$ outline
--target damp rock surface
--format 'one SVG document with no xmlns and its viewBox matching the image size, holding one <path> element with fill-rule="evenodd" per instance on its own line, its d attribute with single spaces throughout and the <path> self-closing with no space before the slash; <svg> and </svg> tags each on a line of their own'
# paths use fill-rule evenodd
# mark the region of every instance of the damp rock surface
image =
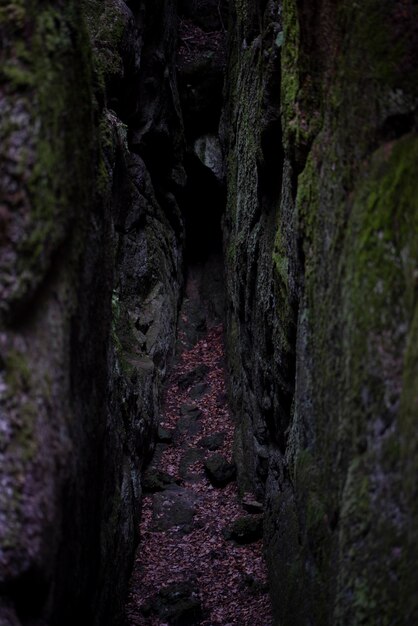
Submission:
<svg viewBox="0 0 418 626">
<path fill-rule="evenodd" d="M 3 4 L 0 10 L 0 146 L 0 589 L 0 622 L 19 626 L 23 623 L 114 626 L 120 623 L 136 544 L 141 492 L 141 468 L 151 453 L 161 398 L 161 382 L 175 342 L 176 317 L 182 282 L 182 245 L 184 228 L 176 197 L 168 190 L 181 179 L 182 155 L 179 98 L 166 76 L 174 74 L 176 17 L 167 4 L 162 12 L 155 3 L 126 3 L 120 0 L 55 3 L 15 1 Z M 164 125 L 165 173 L 156 177 L 153 152 L 145 144 L 157 145 Z M 147 137 L 140 133 L 146 118 Z M 170 122 L 161 121 L 161 107 Z"/>
<path fill-rule="evenodd" d="M 417 116 L 418 95 L 417 66 L 411 62 L 418 54 L 418 6 L 411 2 L 334 2 L 234 0 L 223 124 L 228 186 L 224 238 L 226 273 L 227 348 L 231 404 L 237 422 L 235 453 L 240 488 L 264 502 L 266 550 L 275 623 L 285 626 L 296 624 L 403 624 L 418 623 L 418 517 L 416 478 L 418 473 L 417 400 L 418 378 L 417 357 L 418 180 L 414 167 L 418 155 Z"/>
</svg>

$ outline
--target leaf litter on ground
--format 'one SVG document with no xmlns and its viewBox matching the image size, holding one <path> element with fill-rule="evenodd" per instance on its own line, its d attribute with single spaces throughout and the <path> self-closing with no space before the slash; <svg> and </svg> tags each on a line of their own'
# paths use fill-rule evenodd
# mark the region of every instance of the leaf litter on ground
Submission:
<svg viewBox="0 0 418 626">
<path fill-rule="evenodd" d="M 226 401 L 226 385 L 224 363 L 223 329 L 220 325 L 214 327 L 192 348 L 183 352 L 169 379 L 166 389 L 161 426 L 175 432 L 181 405 L 196 405 L 202 412 L 201 422 L 202 428 L 198 435 L 178 435 L 173 443 L 164 449 L 159 460 L 158 468 L 181 480 L 181 485 L 196 497 L 193 529 L 185 535 L 180 526 L 174 526 L 163 531 L 156 531 L 153 513 L 153 495 L 146 495 L 143 499 L 139 544 L 131 583 L 127 614 L 130 626 L 162 626 L 166 623 L 157 614 L 144 615 L 144 608 L 158 592 L 173 583 L 192 581 L 198 591 L 204 616 L 198 623 L 204 626 L 270 626 L 272 622 L 270 603 L 267 591 L 267 577 L 261 540 L 247 545 L 237 545 L 225 539 L 221 531 L 246 513 L 240 503 L 236 483 L 232 482 L 222 489 L 212 487 L 204 472 L 203 461 L 213 453 L 204 450 L 204 457 L 188 466 L 188 476 L 193 474 L 199 478 L 191 480 L 181 476 L 180 462 L 186 449 L 195 448 L 203 437 L 221 432 L 226 435 L 217 452 L 230 461 L 232 457 L 234 426 Z M 209 368 L 202 382 L 208 383 L 208 388 L 200 398 L 191 400 L 189 395 L 193 384 L 183 390 L 178 383 L 179 379 L 203 363 Z"/>
</svg>

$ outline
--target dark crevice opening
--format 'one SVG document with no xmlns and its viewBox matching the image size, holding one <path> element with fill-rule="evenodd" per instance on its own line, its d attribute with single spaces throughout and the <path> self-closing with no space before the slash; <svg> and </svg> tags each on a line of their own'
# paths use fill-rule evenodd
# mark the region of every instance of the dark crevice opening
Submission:
<svg viewBox="0 0 418 626">
<path fill-rule="evenodd" d="M 184 269 L 186 296 L 190 281 L 197 282 L 201 309 L 211 318 L 210 309 L 217 310 L 213 320 L 206 320 L 209 324 L 215 320 L 222 321 L 224 313 L 223 244 L 222 220 L 226 203 L 226 187 L 224 177 L 219 130 L 222 111 L 226 60 L 226 37 L 222 23 L 227 20 L 228 2 L 213 0 L 203 3 L 196 0 L 183 0 L 179 6 L 179 35 L 177 61 L 177 78 L 186 146 L 184 165 L 187 184 L 175 193 L 182 213 L 185 233 L 184 258 Z"/>
<path fill-rule="evenodd" d="M 0 588 L 0 594 L 10 598 L 14 605 L 17 615 L 23 626 L 32 622 L 33 619 L 37 619 L 41 617 L 48 595 L 49 583 L 45 577 L 45 573 L 40 569 L 33 567 L 25 572 L 10 585 L 5 585 Z"/>
<path fill-rule="evenodd" d="M 210 169 L 204 165 L 195 154 L 190 153 L 185 160 L 187 183 L 179 198 L 179 201 L 183 216 L 185 231 L 184 270 L 185 298 L 183 306 L 187 307 L 188 312 L 186 316 L 190 318 L 190 304 L 193 300 L 192 308 L 196 324 L 196 341 L 212 325 L 224 322 L 225 309 L 223 243 L 223 236 L 221 223 L 226 201 L 225 185 L 219 181 Z"/>
<path fill-rule="evenodd" d="M 185 261 L 186 267 L 193 265 L 205 263 L 213 253 L 222 254 L 222 241 L 221 218 L 224 212 L 225 200 L 225 186 L 217 180 L 213 173 L 199 161 L 195 155 L 189 155 L 186 160 L 186 170 L 188 174 L 188 180 L 184 191 L 181 195 L 181 202 L 185 223 L 186 238 L 185 255 Z"/>
</svg>

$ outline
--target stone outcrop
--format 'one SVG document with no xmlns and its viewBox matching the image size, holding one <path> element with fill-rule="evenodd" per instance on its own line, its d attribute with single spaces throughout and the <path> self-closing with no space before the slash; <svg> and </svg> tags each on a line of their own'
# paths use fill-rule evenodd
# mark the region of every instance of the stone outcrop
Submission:
<svg viewBox="0 0 418 626">
<path fill-rule="evenodd" d="M 252 490 L 266 497 L 265 541 L 276 624 L 413 624 L 418 618 L 416 565 L 418 516 L 416 490 L 417 454 L 417 313 L 418 187 L 414 171 L 417 158 L 417 80 L 416 67 L 418 14 L 414 3 L 269 1 L 234 1 L 224 135 L 228 150 L 228 204 L 225 222 L 225 258 L 227 270 L 230 388 L 237 420 L 236 454 L 242 490 Z"/>
<path fill-rule="evenodd" d="M 141 489 L 139 470 L 151 452 L 162 381 L 174 345 L 178 303 L 182 284 L 183 220 L 175 196 L 184 184 L 182 125 L 175 79 L 176 16 L 170 1 L 127 3 L 119 0 L 79 2 L 12 2 L 0 7 L 1 51 L 1 164 L 1 273 L 0 562 L 0 623 L 4 626 L 23 624 L 119 624 L 136 542 Z"/>
</svg>

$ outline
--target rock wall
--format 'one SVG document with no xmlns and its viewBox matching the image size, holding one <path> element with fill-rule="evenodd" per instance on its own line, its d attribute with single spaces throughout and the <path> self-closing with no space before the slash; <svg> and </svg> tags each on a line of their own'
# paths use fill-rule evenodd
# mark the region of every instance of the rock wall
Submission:
<svg viewBox="0 0 418 626">
<path fill-rule="evenodd" d="M 368 0 L 362 3 L 294 0 L 234 0 L 231 30 L 229 72 L 223 135 L 228 152 L 228 207 L 224 224 L 228 301 L 228 341 L 231 396 L 237 418 L 236 452 L 242 491 L 251 490 L 266 498 L 265 540 L 276 624 L 413 624 L 418 618 L 416 562 L 418 517 L 416 484 L 418 441 L 416 430 L 418 376 L 417 359 L 418 188 L 415 167 L 417 156 L 417 6 L 413 3 Z"/>
<path fill-rule="evenodd" d="M 115 625 L 121 622 L 122 608 L 135 545 L 141 491 L 138 471 L 151 452 L 162 379 L 174 345 L 177 313 L 182 281 L 183 222 L 175 197 L 184 184 L 182 124 L 174 74 L 177 23 L 173 4 L 167 0 L 127 3 L 120 0 L 59 1 L 17 0 L 0 6 L 0 178 L 1 192 L 0 215 L 1 344 L 0 373 L 0 625 L 55 624 Z"/>
</svg>

